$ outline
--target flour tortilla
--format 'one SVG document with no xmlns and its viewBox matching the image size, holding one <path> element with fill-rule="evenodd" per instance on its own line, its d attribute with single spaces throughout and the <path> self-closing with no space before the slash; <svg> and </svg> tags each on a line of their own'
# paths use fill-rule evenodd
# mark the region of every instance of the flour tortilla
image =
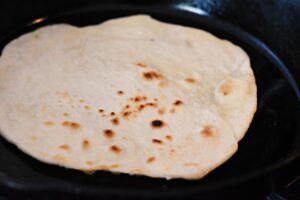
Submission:
<svg viewBox="0 0 300 200">
<path fill-rule="evenodd" d="M 230 158 L 237 150 L 238 142 L 244 135 L 253 117 L 257 102 L 255 81 L 247 54 L 240 48 L 225 40 L 221 40 L 202 30 L 159 22 L 146 15 L 136 15 L 107 21 L 99 25 L 78 28 L 67 24 L 50 25 L 21 36 L 8 44 L 3 51 L 0 60 L 0 125 L 1 135 L 26 153 L 43 162 L 85 171 L 102 170 L 154 177 L 193 179 L 201 178 Z"/>
</svg>

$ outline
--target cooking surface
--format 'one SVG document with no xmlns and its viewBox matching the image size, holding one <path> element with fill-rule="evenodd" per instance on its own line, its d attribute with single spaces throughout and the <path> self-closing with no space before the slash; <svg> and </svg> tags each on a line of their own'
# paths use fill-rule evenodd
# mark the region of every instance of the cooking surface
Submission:
<svg viewBox="0 0 300 200">
<path fill-rule="evenodd" d="M 295 30 L 290 28 L 291 24 L 294 27 L 298 25 L 295 21 L 299 21 L 299 15 L 296 11 L 298 5 L 293 5 L 292 1 L 288 2 L 284 5 L 278 3 L 268 5 L 269 7 L 263 7 L 261 3 L 255 3 L 248 1 L 248 4 L 244 3 L 246 1 L 213 1 L 215 4 L 204 1 L 180 1 L 187 5 L 193 5 L 221 18 L 225 19 L 244 28 L 244 29 L 258 37 L 268 44 L 280 57 L 296 77 L 299 73 L 296 65 L 300 66 L 300 60 L 295 56 L 299 54 L 299 49 L 296 45 L 297 40 Z M 47 3 L 43 5 L 34 4 L 34 5 L 14 3 L 16 6 L 5 7 L 1 8 L 6 12 L 1 12 L 0 23 L 4 25 L 0 32 L 4 33 L 14 25 L 41 15 L 45 10 L 47 13 L 60 10 L 69 6 L 71 1 L 68 3 Z M 291 182 L 300 174 L 294 166 L 299 166 L 299 159 L 283 169 L 274 176 L 265 179 L 261 187 L 267 187 L 259 190 L 253 187 L 253 190 L 258 192 L 263 196 L 274 191 L 279 193 L 286 189 L 284 186 Z M 273 83 L 268 86 L 274 91 L 268 94 L 271 96 L 265 95 L 266 99 L 278 96 L 276 91 L 286 91 L 286 82 L 281 79 L 275 78 Z M 265 68 L 270 65 L 264 59 L 260 59 L 258 55 L 253 55 L 256 60 L 260 61 L 261 67 L 256 69 L 265 70 L 261 74 L 271 73 L 275 76 L 276 72 L 272 73 Z M 268 115 L 266 123 L 272 125 L 275 121 L 276 115 L 270 111 L 265 114 Z M 284 141 L 284 137 L 281 138 L 271 138 L 278 142 L 279 146 L 283 148 L 292 141 Z M 63 171 L 58 173 L 47 170 L 53 167 L 46 168 L 43 173 L 53 175 L 54 182 Z M 273 152 L 271 151 L 262 152 L 259 156 L 264 157 L 268 159 Z M 294 196 L 297 181 L 289 187 Z M 281 12 L 283 17 L 275 21 L 273 17 Z M 73 1 L 75 7 L 87 1 Z M 29 164 L 31 163 L 33 168 L 37 161 L 30 161 Z M 9 151 L 18 151 L 12 147 L 8 147 Z M 163 183 L 162 186 L 167 188 L 170 183 Z M 21 18 L 11 13 L 20 13 Z M 153 183 L 157 184 L 161 180 L 153 180 Z M 232 12 L 239 6 L 239 12 Z M 24 160 L 24 157 L 18 157 L 14 158 Z M 14 168 L 18 169 L 18 166 L 10 166 L 10 168 Z M 11 15 L 10 20 L 6 20 L 8 15 Z M 112 179 L 111 186 L 116 186 Z M 284 16 L 289 12 L 289 17 Z M 270 186 L 270 181 L 275 185 Z M 258 16 L 262 16 L 262 18 L 254 18 Z M 129 186 L 134 183 L 128 182 Z M 284 116 L 287 117 L 297 117 L 295 116 Z M 281 108 L 283 113 L 285 108 Z M 104 174 L 105 177 L 111 175 Z M 280 5 L 282 7 L 279 12 Z M 269 195 L 273 198 L 275 196 Z M 149 182 L 150 186 L 152 181 Z M 271 71 L 275 69 L 271 68 Z M 279 97 L 278 101 L 281 101 Z M 26 178 L 26 176 L 20 178 Z M 188 183 L 187 186 L 192 183 Z M 267 78 L 265 81 L 268 82 Z M 34 11 L 32 12 L 32 7 Z M 265 84 L 260 84 L 265 86 Z"/>
</svg>

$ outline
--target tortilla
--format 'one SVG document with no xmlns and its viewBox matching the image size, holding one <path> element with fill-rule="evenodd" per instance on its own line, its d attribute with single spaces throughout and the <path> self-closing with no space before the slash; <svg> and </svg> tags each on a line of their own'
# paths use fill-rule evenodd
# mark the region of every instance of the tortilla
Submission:
<svg viewBox="0 0 300 200">
<path fill-rule="evenodd" d="M 9 43 L 5 48 L 0 59 L 0 125 L 1 135 L 24 152 L 41 161 L 83 171 L 101 170 L 169 179 L 175 178 L 194 179 L 201 178 L 230 158 L 237 150 L 238 142 L 244 135 L 250 124 L 256 109 L 257 100 L 255 80 L 247 54 L 240 48 L 228 41 L 220 39 L 202 30 L 159 22 L 146 15 L 139 15 L 105 21 L 99 25 L 80 28 L 65 24 L 49 25 L 23 35 Z"/>
</svg>

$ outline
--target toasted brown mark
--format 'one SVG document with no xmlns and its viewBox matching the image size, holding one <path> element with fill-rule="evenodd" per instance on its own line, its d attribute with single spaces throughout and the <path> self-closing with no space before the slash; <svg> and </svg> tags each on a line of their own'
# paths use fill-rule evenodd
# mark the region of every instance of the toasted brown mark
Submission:
<svg viewBox="0 0 300 200">
<path fill-rule="evenodd" d="M 119 123 L 119 119 L 117 117 L 111 120 L 111 121 L 113 125 L 118 125 Z"/>
<path fill-rule="evenodd" d="M 103 113 L 105 111 L 102 109 L 97 110 L 101 113 Z"/>
<path fill-rule="evenodd" d="M 170 113 L 175 113 L 176 111 L 175 107 L 174 109 L 173 107 L 170 111 Z"/>
<path fill-rule="evenodd" d="M 152 156 L 147 159 L 147 163 L 149 163 L 149 164 L 153 162 L 153 160 L 154 162 L 156 158 L 153 156 Z"/>
<path fill-rule="evenodd" d="M 139 110 L 143 110 L 145 107 L 145 105 L 139 105 L 138 111 Z"/>
<path fill-rule="evenodd" d="M 196 80 L 192 78 L 187 78 L 184 80 L 188 83 L 189 83 L 193 84 L 196 83 Z"/>
<path fill-rule="evenodd" d="M 103 133 L 105 137 L 110 139 L 114 137 L 115 133 L 111 130 L 109 129 L 105 129 L 103 132 Z"/>
<path fill-rule="evenodd" d="M 131 98 L 129 99 L 135 102 L 146 101 L 147 99 L 147 97 L 145 96 L 137 96 L 133 98 Z"/>
<path fill-rule="evenodd" d="M 136 63 L 136 66 L 144 68 L 147 67 L 147 64 L 143 63 Z"/>
<path fill-rule="evenodd" d="M 79 129 L 80 128 L 80 124 L 75 122 L 65 121 L 62 123 L 62 126 L 71 128 L 72 129 Z"/>
<path fill-rule="evenodd" d="M 145 106 L 156 107 L 157 105 L 157 104 L 149 102 L 149 103 L 144 104 Z"/>
<path fill-rule="evenodd" d="M 120 90 L 116 93 L 119 95 L 123 95 L 124 93 L 124 92 Z"/>
<path fill-rule="evenodd" d="M 84 149 L 88 149 L 90 145 L 90 144 L 89 140 L 85 139 L 83 139 L 82 144 L 82 148 Z"/>
<path fill-rule="evenodd" d="M 171 135 L 166 135 L 165 138 L 170 141 L 172 141 L 172 139 L 173 139 Z"/>
<path fill-rule="evenodd" d="M 87 110 L 90 110 L 91 108 L 91 107 L 87 105 L 83 107 Z"/>
<path fill-rule="evenodd" d="M 129 116 L 131 113 L 129 110 L 128 112 L 123 112 L 122 114 L 124 118 L 125 116 L 125 118 Z"/>
<path fill-rule="evenodd" d="M 84 99 L 80 99 L 79 101 L 80 103 L 84 103 L 86 101 Z"/>
<path fill-rule="evenodd" d="M 149 71 L 151 72 L 147 72 L 143 73 L 143 75 L 146 80 L 153 80 L 162 78 L 163 77 L 159 74 L 153 71 Z"/>
<path fill-rule="evenodd" d="M 214 134 L 214 130 L 213 126 L 209 125 L 206 126 L 202 129 L 201 134 L 206 137 L 212 137 Z"/>
<path fill-rule="evenodd" d="M 63 144 L 59 146 L 59 148 L 65 150 L 69 150 L 70 149 L 69 145 L 65 144 Z"/>
<path fill-rule="evenodd" d="M 158 114 L 163 115 L 165 112 L 165 108 L 159 108 L 158 110 Z"/>
<path fill-rule="evenodd" d="M 199 165 L 196 163 L 184 163 L 184 166 L 191 167 L 197 167 Z"/>
<path fill-rule="evenodd" d="M 135 97 L 134 100 L 136 102 L 142 101 L 140 100 L 142 99 L 138 96 L 139 97 Z"/>
<path fill-rule="evenodd" d="M 145 174 L 144 170 L 140 169 L 134 169 L 130 171 L 133 173 L 138 174 Z"/>
<path fill-rule="evenodd" d="M 121 167 L 117 164 L 114 164 L 108 167 L 110 168 L 113 169 L 111 168 L 116 168 Z"/>
<path fill-rule="evenodd" d="M 45 126 L 53 126 L 54 124 L 54 122 L 50 121 L 46 121 L 44 122 Z"/>
<path fill-rule="evenodd" d="M 115 112 L 111 112 L 110 115 L 113 116 L 115 115 Z"/>
<path fill-rule="evenodd" d="M 157 139 L 152 139 L 152 142 L 156 144 L 163 144 L 163 142 L 161 140 Z"/>
<path fill-rule="evenodd" d="M 226 81 L 226 82 L 221 84 L 220 88 L 219 88 L 221 93 L 225 96 L 227 96 L 231 92 L 233 88 L 232 88 L 233 86 L 231 82 L 232 81 Z"/>
<path fill-rule="evenodd" d="M 164 81 L 161 81 L 159 84 L 160 87 L 164 87 L 166 85 Z"/>
<path fill-rule="evenodd" d="M 184 103 L 180 100 L 176 100 L 173 104 L 173 105 L 178 106 L 183 104 Z"/>
<path fill-rule="evenodd" d="M 163 121 L 159 120 L 154 120 L 151 122 L 151 126 L 154 128 L 160 128 L 164 126 L 165 125 Z"/>
<path fill-rule="evenodd" d="M 109 170 L 109 167 L 104 165 L 100 165 L 96 167 L 98 168 L 96 169 L 101 170 Z"/>
<path fill-rule="evenodd" d="M 110 150 L 115 153 L 120 153 L 122 151 L 120 147 L 116 145 L 114 145 L 110 147 Z"/>
<path fill-rule="evenodd" d="M 86 161 L 85 163 L 88 165 L 93 165 L 93 162 L 91 161 Z"/>
<path fill-rule="evenodd" d="M 54 160 L 55 160 L 63 162 L 67 162 L 68 161 L 64 156 L 57 154 L 52 157 Z"/>
<path fill-rule="evenodd" d="M 65 113 L 67 112 L 63 113 L 63 116 L 68 117 L 69 115 L 69 113 Z"/>
<path fill-rule="evenodd" d="M 32 136 L 31 139 L 32 141 L 36 141 L 37 139 L 37 137 L 36 136 Z"/>
<path fill-rule="evenodd" d="M 192 43 L 188 38 L 185 42 L 187 46 L 192 47 L 193 47 L 193 44 Z"/>
</svg>

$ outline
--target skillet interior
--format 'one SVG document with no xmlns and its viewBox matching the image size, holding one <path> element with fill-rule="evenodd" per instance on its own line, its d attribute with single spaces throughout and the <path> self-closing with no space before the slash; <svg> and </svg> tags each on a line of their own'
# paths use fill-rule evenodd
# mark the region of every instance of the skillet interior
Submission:
<svg viewBox="0 0 300 200">
<path fill-rule="evenodd" d="M 299 101 L 297 95 L 299 91 L 284 65 L 277 58 L 264 44 L 239 29 L 235 28 L 230 25 L 207 16 L 198 16 L 177 10 L 158 7 L 145 7 L 107 6 L 76 10 L 47 17 L 37 23 L 30 23 L 4 38 L 0 42 L 0 50 L 12 39 L 19 35 L 44 25 L 54 23 L 68 23 L 78 26 L 97 24 L 107 19 L 134 14 L 143 13 L 151 14 L 154 18 L 164 21 L 204 29 L 222 38 L 227 39 L 243 47 L 249 55 L 256 78 L 258 90 L 258 109 L 253 121 L 245 137 L 239 144 L 239 150 L 231 159 L 204 178 L 198 181 L 194 181 L 153 179 L 149 178 L 125 175 L 115 175 L 104 172 L 98 172 L 91 176 L 83 173 L 41 163 L 21 152 L 13 145 L 0 138 L 0 185 L 21 190 L 36 190 L 61 191 L 81 193 L 131 195 L 147 194 L 151 196 L 160 195 L 174 195 L 186 192 L 205 192 L 245 181 L 271 171 L 299 156 L 299 138 L 298 129 Z"/>
</svg>

